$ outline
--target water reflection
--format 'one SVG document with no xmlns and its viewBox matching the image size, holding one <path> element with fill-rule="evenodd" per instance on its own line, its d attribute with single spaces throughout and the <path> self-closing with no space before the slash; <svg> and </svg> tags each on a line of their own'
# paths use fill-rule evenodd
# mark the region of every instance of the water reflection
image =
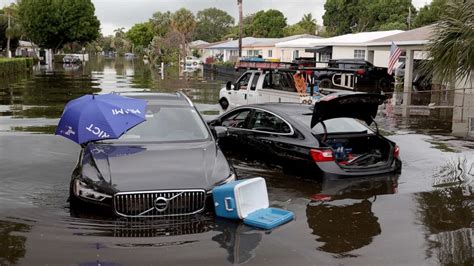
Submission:
<svg viewBox="0 0 474 266">
<path fill-rule="evenodd" d="M 430 192 L 420 193 L 416 195 L 419 206 L 418 214 L 419 218 L 426 229 L 427 248 L 426 257 L 436 257 L 439 263 L 445 265 L 472 265 L 474 262 L 474 221 L 473 217 L 474 209 L 474 160 L 461 157 L 457 158 L 447 161 L 446 164 L 440 167 L 439 172 L 434 175 L 433 182 L 433 186 L 438 189 Z"/>
<path fill-rule="evenodd" d="M 72 219 L 68 222 L 75 230 L 74 235 L 87 236 L 97 236 L 121 238 L 144 238 L 159 237 L 178 236 L 200 234 L 212 230 L 216 227 L 213 216 L 209 214 L 205 214 L 192 216 L 170 217 L 158 218 L 111 218 L 97 217 L 97 215 L 81 212 L 71 211 Z M 87 223 L 84 221 L 90 221 Z"/>
<path fill-rule="evenodd" d="M 426 240 L 427 244 L 426 257 L 436 257 L 439 263 L 446 265 L 472 265 L 474 262 L 474 242 L 473 219 L 474 207 L 473 186 L 463 186 L 446 188 L 431 192 L 421 193 L 416 196 L 419 204 L 419 218 L 426 229 Z"/>
<path fill-rule="evenodd" d="M 228 253 L 227 260 L 233 264 L 242 264 L 250 261 L 256 256 L 255 251 L 263 237 L 263 231 L 257 230 L 250 227 L 246 226 L 240 222 L 222 219 L 217 219 L 216 222 L 217 227 L 214 230 L 222 232 L 211 239 L 217 242 L 221 248 L 225 249 Z"/>
<path fill-rule="evenodd" d="M 26 249 L 26 237 L 18 234 L 19 233 L 29 232 L 31 230 L 31 226 L 26 224 L 4 220 L 0 220 L 0 265 L 6 265 L 17 264 L 21 258 L 25 257 Z"/>
<path fill-rule="evenodd" d="M 373 238 L 381 233 L 381 227 L 372 209 L 373 202 L 377 200 L 377 195 L 392 194 L 397 193 L 398 180 L 398 176 L 385 176 L 374 178 L 342 179 L 328 179 L 323 181 L 321 192 L 312 196 L 312 201 L 308 206 L 306 210 L 307 222 L 314 235 L 318 236 L 317 241 L 323 244 L 317 249 L 327 252 L 336 254 L 341 257 L 354 256 L 347 253 L 368 245 L 372 242 Z"/>
<path fill-rule="evenodd" d="M 52 133 L 49 126 L 57 123 L 57 119 L 61 114 L 65 104 L 70 100 L 91 93 L 100 93 L 140 91 L 174 92 L 178 90 L 184 90 L 196 103 L 217 104 L 218 91 L 224 82 L 217 80 L 211 80 L 204 78 L 201 71 L 186 74 L 180 76 L 176 68 L 167 68 L 163 80 L 157 69 L 153 69 L 139 60 L 110 59 L 97 57 L 82 65 L 57 64 L 49 68 L 39 68 L 31 74 L 21 74 L 0 79 L 0 118 L 1 122 L 0 131 L 24 131 L 38 133 Z M 19 118 L 31 120 L 19 120 Z"/>
</svg>

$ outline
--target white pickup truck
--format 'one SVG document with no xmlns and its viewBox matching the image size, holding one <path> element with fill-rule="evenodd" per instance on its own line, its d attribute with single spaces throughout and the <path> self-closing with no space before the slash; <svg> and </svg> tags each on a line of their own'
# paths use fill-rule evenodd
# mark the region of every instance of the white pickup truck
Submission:
<svg viewBox="0 0 474 266">
<path fill-rule="evenodd" d="M 252 104 L 270 102 L 291 102 L 312 104 L 319 99 L 319 94 L 315 93 L 314 96 L 310 96 L 309 93 L 301 93 L 297 92 L 292 72 L 276 71 L 248 70 L 239 77 L 235 83 L 227 82 L 226 86 L 220 90 L 219 97 L 219 104 L 222 109 L 220 111 L 226 111 L 245 104 Z"/>
</svg>

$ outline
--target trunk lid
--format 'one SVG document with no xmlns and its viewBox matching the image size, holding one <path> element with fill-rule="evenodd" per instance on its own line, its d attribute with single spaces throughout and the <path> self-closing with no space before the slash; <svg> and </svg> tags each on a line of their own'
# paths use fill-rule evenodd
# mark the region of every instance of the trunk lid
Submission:
<svg viewBox="0 0 474 266">
<path fill-rule="evenodd" d="M 311 121 L 311 129 L 317 124 L 322 121 L 334 118 L 345 117 L 358 119 L 363 121 L 370 125 L 377 114 L 378 106 L 384 102 L 386 98 L 384 95 L 376 94 L 352 92 L 342 92 L 338 93 L 334 93 L 321 98 L 321 100 L 315 104 Z"/>
</svg>

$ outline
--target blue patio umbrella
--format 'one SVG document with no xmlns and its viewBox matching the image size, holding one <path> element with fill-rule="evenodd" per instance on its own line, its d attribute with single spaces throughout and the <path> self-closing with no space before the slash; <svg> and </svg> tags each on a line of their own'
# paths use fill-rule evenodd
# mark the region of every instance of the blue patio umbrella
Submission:
<svg viewBox="0 0 474 266">
<path fill-rule="evenodd" d="M 60 135 L 80 144 L 92 141 L 107 139 L 117 139 L 124 133 L 131 128 L 144 121 L 145 121 L 145 113 L 146 103 L 144 100 L 125 97 L 114 94 L 104 94 L 102 95 L 86 95 L 70 101 L 65 107 L 63 113 L 56 129 L 56 135 Z"/>
</svg>

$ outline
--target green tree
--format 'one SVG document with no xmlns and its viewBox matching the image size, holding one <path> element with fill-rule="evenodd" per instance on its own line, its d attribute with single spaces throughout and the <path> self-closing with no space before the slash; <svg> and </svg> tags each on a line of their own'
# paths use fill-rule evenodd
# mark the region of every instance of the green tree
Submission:
<svg viewBox="0 0 474 266">
<path fill-rule="evenodd" d="M 8 6 L 6 6 L 0 10 L 0 37 L 2 40 L 2 47 L 5 47 L 5 49 L 14 52 L 18 46 L 19 42 L 19 39 L 22 35 L 22 30 L 21 25 L 18 18 L 18 7 L 14 2 Z"/>
<path fill-rule="evenodd" d="M 282 12 L 274 9 L 270 9 L 266 11 L 260 11 L 256 13 L 252 20 L 252 22 L 249 30 L 250 30 L 251 34 L 247 34 L 254 37 L 275 38 L 279 38 L 284 36 L 284 28 L 287 26 L 286 19 Z"/>
<path fill-rule="evenodd" d="M 165 37 L 170 31 L 171 29 L 171 14 L 168 10 L 167 12 L 158 12 L 154 13 L 150 21 L 152 25 L 153 32 L 155 36 Z"/>
<path fill-rule="evenodd" d="M 129 41 L 126 39 L 126 35 L 123 26 L 122 28 L 118 28 L 114 30 L 114 36 L 111 43 L 111 47 L 117 52 L 119 56 L 121 56 L 130 51 L 131 46 Z"/>
<path fill-rule="evenodd" d="M 289 25 L 284 28 L 284 32 L 285 36 L 290 36 L 294 35 L 305 34 L 307 33 L 306 29 L 304 29 L 299 23 L 295 23 L 297 24 Z"/>
<path fill-rule="evenodd" d="M 304 28 L 304 33 L 309 34 L 315 34 L 317 29 L 317 23 L 316 19 L 313 18 L 311 13 L 307 13 L 309 14 L 304 14 L 300 22 L 298 22 L 298 24 L 303 30 Z"/>
<path fill-rule="evenodd" d="M 457 80 L 466 80 L 471 77 L 474 69 L 474 1 L 470 0 L 452 0 L 446 4 L 443 14 L 434 28 L 434 33 L 428 45 L 428 51 L 432 60 L 427 60 L 426 69 L 435 74 L 441 82 L 451 83 Z"/>
<path fill-rule="evenodd" d="M 90 0 L 22 0 L 18 2 L 19 4 L 19 13 L 20 21 L 27 36 L 29 36 L 33 42 L 42 47 L 56 50 L 62 48 L 66 43 L 75 42 L 82 44 L 95 40 L 99 37 L 100 23 L 95 14 L 95 10 L 94 6 Z"/>
<path fill-rule="evenodd" d="M 323 16 L 323 23 L 327 31 L 331 35 L 338 35 L 356 32 L 384 30 L 385 29 L 407 29 L 407 24 L 410 9 L 413 17 L 416 15 L 416 10 L 411 3 L 411 0 L 327 0 L 325 4 L 325 13 Z"/>
<path fill-rule="evenodd" d="M 433 0 L 430 4 L 425 6 L 421 8 L 420 9 L 418 13 L 413 22 L 414 27 L 419 27 L 431 24 L 437 21 L 438 21 L 442 14 L 444 9 L 447 2 L 447 0 Z"/>
<path fill-rule="evenodd" d="M 132 44 L 136 47 L 145 47 L 149 45 L 154 36 L 153 31 L 153 27 L 152 23 L 148 22 L 144 22 L 146 23 L 140 23 L 136 24 L 131 28 L 127 31 L 125 35 L 127 39 L 131 41 Z"/>
<path fill-rule="evenodd" d="M 181 40 L 181 47 L 182 51 L 181 55 L 185 58 L 186 54 L 186 47 L 187 43 L 191 40 L 193 34 L 196 26 L 195 18 L 192 12 L 184 8 L 181 8 L 174 13 L 171 17 L 171 26 L 174 31 L 180 34 Z"/>
<path fill-rule="evenodd" d="M 210 42 L 220 41 L 224 36 L 228 34 L 230 30 L 230 28 L 234 23 L 234 18 L 224 11 L 216 8 L 208 8 L 198 12 L 196 18 L 197 23 L 196 28 L 196 34 L 195 39 L 198 39 Z"/>
</svg>

